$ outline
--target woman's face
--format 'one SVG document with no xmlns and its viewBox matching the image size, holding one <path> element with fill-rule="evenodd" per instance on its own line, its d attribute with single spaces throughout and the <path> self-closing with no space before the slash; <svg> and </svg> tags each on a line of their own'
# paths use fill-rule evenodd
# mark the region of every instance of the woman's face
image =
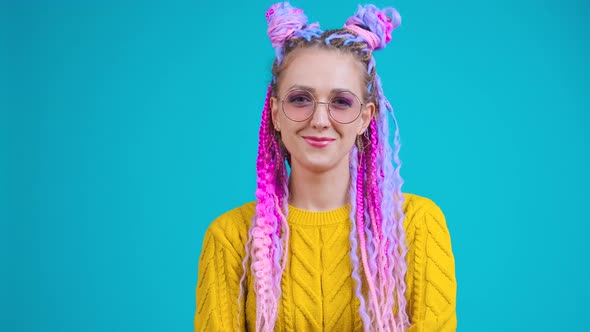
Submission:
<svg viewBox="0 0 590 332">
<path fill-rule="evenodd" d="M 330 116 L 327 105 L 318 103 L 312 116 L 305 121 L 297 122 L 290 119 L 283 110 L 283 99 L 286 108 L 288 102 L 295 103 L 309 102 L 305 90 L 318 102 L 327 102 L 334 98 L 336 107 L 341 103 L 347 103 L 347 99 L 337 99 L 352 96 L 347 92 L 352 92 L 363 104 L 363 93 L 366 88 L 363 81 L 364 75 L 362 64 L 351 55 L 329 50 L 310 48 L 297 50 L 288 56 L 286 66 L 283 70 L 278 82 L 278 97 L 273 97 L 270 102 L 274 128 L 280 131 L 283 143 L 291 155 L 291 165 L 293 169 L 302 167 L 316 173 L 328 171 L 338 167 L 344 167 L 348 170 L 349 158 L 349 153 L 358 135 L 362 134 L 366 130 L 375 111 L 375 106 L 372 102 L 359 107 L 361 111 L 360 115 L 350 123 L 344 124 L 337 122 Z M 287 101 L 287 94 L 295 89 L 304 91 L 302 95 L 291 95 Z"/>
</svg>

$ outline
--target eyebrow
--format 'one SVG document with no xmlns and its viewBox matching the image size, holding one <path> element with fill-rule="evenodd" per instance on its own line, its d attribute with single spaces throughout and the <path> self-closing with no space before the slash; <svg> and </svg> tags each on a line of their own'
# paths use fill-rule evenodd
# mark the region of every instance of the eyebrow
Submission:
<svg viewBox="0 0 590 332">
<path fill-rule="evenodd" d="M 295 89 L 299 89 L 308 91 L 314 93 L 316 92 L 316 89 L 312 87 L 301 85 L 293 85 L 286 91 L 290 91 Z M 353 93 L 350 89 L 342 88 L 335 88 L 331 90 L 330 93 L 334 93 L 341 92 L 345 91 Z"/>
</svg>

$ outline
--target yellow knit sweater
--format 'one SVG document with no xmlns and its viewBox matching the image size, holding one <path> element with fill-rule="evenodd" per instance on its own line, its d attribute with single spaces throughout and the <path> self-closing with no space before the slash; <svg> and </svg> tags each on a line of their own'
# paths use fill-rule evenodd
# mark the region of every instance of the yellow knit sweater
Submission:
<svg viewBox="0 0 590 332">
<path fill-rule="evenodd" d="M 350 223 L 348 206 L 325 212 L 313 212 L 301 210 L 290 206 L 288 218 L 290 233 L 288 260 L 282 279 L 282 296 L 279 306 L 275 331 L 362 331 L 362 321 L 358 313 L 359 303 L 355 293 L 353 280 L 351 276 L 352 266 L 349 255 L 349 241 Z M 409 331 L 454 331 L 456 327 L 456 286 L 454 260 L 451 248 L 450 237 L 443 214 L 436 204 L 427 198 L 411 194 L 404 194 L 405 227 L 408 247 L 406 284 L 407 312 L 412 324 Z M 256 306 L 252 280 L 248 272 L 248 289 L 242 301 L 242 308 L 247 308 L 238 319 L 239 282 L 242 275 L 242 264 L 248 228 L 254 214 L 255 204 L 252 202 L 223 214 L 210 225 L 205 235 L 199 264 L 194 323 L 194 331 L 247 331 L 255 331 Z"/>
</svg>

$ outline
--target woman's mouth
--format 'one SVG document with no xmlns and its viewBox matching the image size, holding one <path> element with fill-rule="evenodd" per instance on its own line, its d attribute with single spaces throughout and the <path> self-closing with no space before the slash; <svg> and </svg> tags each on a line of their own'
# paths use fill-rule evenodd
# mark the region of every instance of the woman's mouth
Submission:
<svg viewBox="0 0 590 332">
<path fill-rule="evenodd" d="M 306 136 L 303 136 L 304 140 L 310 145 L 317 148 L 322 148 L 326 147 L 334 141 L 335 141 L 335 139 L 327 137 Z"/>
</svg>

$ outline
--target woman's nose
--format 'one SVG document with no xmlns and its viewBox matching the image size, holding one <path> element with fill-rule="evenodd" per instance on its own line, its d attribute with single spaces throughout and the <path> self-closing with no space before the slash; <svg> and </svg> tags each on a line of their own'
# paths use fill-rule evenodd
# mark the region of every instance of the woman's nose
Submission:
<svg viewBox="0 0 590 332">
<path fill-rule="evenodd" d="M 326 128 L 330 126 L 329 104 L 328 102 L 316 102 L 316 108 L 311 120 L 311 126 L 314 128 Z"/>
</svg>

